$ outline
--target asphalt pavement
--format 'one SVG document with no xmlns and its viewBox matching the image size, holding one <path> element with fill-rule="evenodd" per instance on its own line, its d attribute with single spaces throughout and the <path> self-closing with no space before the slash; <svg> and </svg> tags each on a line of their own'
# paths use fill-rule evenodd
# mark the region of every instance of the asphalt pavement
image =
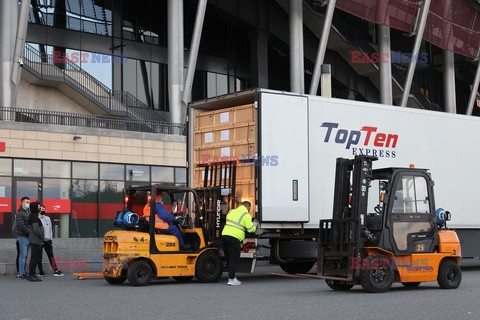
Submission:
<svg viewBox="0 0 480 320">
<path fill-rule="evenodd" d="M 219 283 L 205 284 L 193 280 L 189 283 L 178 283 L 171 279 L 156 280 L 149 287 L 133 287 L 126 283 L 119 286 L 109 285 L 102 279 L 91 279 L 79 280 L 71 274 L 64 277 L 54 277 L 51 273 L 38 283 L 15 279 L 13 276 L 0 276 L 0 320 L 87 319 L 139 319 L 303 319 L 436 319 L 480 319 L 480 268 L 477 263 L 475 267 L 463 268 L 463 280 L 461 286 L 454 290 L 440 289 L 437 283 L 423 283 L 417 288 L 408 289 L 396 283 L 389 292 L 381 294 L 366 293 L 359 285 L 347 292 L 336 292 L 328 288 L 323 280 L 287 277 L 274 275 L 283 271 L 277 266 L 259 266 L 255 274 L 238 275 L 243 285 L 236 287 L 227 286 L 225 274 Z"/>
</svg>

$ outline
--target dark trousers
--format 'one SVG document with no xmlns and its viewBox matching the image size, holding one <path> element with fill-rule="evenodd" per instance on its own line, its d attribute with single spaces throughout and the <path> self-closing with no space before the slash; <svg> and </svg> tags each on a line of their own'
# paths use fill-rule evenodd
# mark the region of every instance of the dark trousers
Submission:
<svg viewBox="0 0 480 320">
<path fill-rule="evenodd" d="M 49 263 L 54 271 L 57 271 L 57 269 L 53 264 L 54 260 L 53 249 L 52 240 L 48 240 L 44 242 L 43 248 L 47 255 Z M 42 257 L 38 263 L 39 274 L 44 274 L 42 263 Z"/>
<path fill-rule="evenodd" d="M 222 238 L 222 248 L 226 257 L 228 273 L 228 277 L 231 279 L 235 278 L 236 271 L 237 271 L 240 264 L 240 241 L 236 238 L 229 236 L 224 235 Z"/>
<path fill-rule="evenodd" d="M 35 271 L 39 261 L 42 259 L 42 253 L 43 247 L 42 245 L 34 244 L 30 244 L 31 250 L 31 257 L 29 267 L 30 276 L 34 276 L 35 275 Z"/>
<path fill-rule="evenodd" d="M 20 249 L 19 242 L 17 238 L 16 245 L 17 254 L 16 259 L 16 266 L 17 274 L 19 274 L 19 263 Z"/>
</svg>

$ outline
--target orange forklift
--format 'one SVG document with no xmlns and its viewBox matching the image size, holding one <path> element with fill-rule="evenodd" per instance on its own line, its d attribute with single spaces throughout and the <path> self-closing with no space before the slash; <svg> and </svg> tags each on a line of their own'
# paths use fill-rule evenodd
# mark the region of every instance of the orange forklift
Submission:
<svg viewBox="0 0 480 320">
<path fill-rule="evenodd" d="M 442 289 L 455 289 L 460 285 L 462 276 L 460 268 L 461 254 L 460 242 L 455 231 L 446 229 L 446 223 L 450 218 L 450 213 L 442 209 L 435 210 L 433 183 L 430 175 L 426 169 L 405 168 L 394 168 L 372 169 L 372 163 L 378 158 L 370 156 L 357 156 L 353 159 L 337 158 L 336 169 L 333 215 L 332 219 L 320 221 L 317 273 L 320 278 L 324 278 L 328 286 L 334 290 L 348 290 L 359 283 L 368 292 L 387 292 L 394 282 L 400 282 L 406 287 L 416 287 L 422 282 L 430 282 L 437 281 Z"/>
</svg>

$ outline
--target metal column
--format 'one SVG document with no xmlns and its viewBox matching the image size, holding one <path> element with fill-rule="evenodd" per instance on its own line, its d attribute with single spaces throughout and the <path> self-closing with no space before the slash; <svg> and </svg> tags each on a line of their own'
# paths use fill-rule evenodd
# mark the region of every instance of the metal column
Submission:
<svg viewBox="0 0 480 320">
<path fill-rule="evenodd" d="M 445 111 L 451 113 L 456 113 L 456 101 L 455 78 L 454 53 L 448 50 L 444 50 L 443 58 L 444 70 L 443 87 L 444 91 Z"/>
<path fill-rule="evenodd" d="M 18 2 L 14 1 L 6 1 L 2 0 L 0 3 L 0 107 L 15 107 L 12 105 L 13 99 L 14 85 L 11 80 L 13 63 L 14 47 L 16 37 L 18 10 Z"/>
<path fill-rule="evenodd" d="M 26 38 L 27 29 L 28 25 L 28 18 L 29 12 L 30 0 L 22 0 L 21 2 L 20 13 L 18 19 L 16 38 L 14 51 L 12 71 L 12 75 L 11 79 L 15 87 L 12 102 L 12 106 L 16 106 L 16 87 L 19 84 L 21 75 L 21 67 Z"/>
<path fill-rule="evenodd" d="M 289 7 L 290 13 L 289 20 L 290 60 L 290 91 L 297 93 L 304 94 L 304 66 L 303 33 L 303 4 L 302 0 L 289 0 Z"/>
<path fill-rule="evenodd" d="M 182 119 L 181 101 L 183 85 L 183 14 L 183 1 L 173 0 L 168 0 L 167 8 L 168 12 L 168 83 L 169 99 L 170 121 L 174 123 L 181 123 Z"/>
<path fill-rule="evenodd" d="M 478 63 L 476 72 L 472 89 L 468 103 L 466 115 L 472 115 L 473 110 L 477 97 L 478 90 L 480 82 L 480 60 L 476 62 Z"/>
<path fill-rule="evenodd" d="M 401 107 L 406 107 L 408 100 L 412 83 L 416 65 L 418 54 L 423 37 L 424 32 L 425 28 L 431 0 L 425 0 L 423 5 L 422 12 L 415 40 L 412 55 L 412 59 L 409 66 L 401 102 Z"/>
<path fill-rule="evenodd" d="M 324 62 L 324 59 L 328 41 L 329 34 L 331 27 L 334 12 L 335 8 L 336 0 L 329 0 L 325 15 L 323 28 L 318 49 L 310 88 L 310 94 L 313 95 L 317 94 L 320 76 L 321 67 Z"/>
<path fill-rule="evenodd" d="M 193 83 L 194 75 L 198 54 L 203 25 L 207 4 L 207 0 L 199 0 L 197 10 L 194 28 L 192 38 L 190 51 L 186 76 L 184 89 L 183 94 L 182 101 L 184 105 L 184 109 L 186 112 L 188 104 L 191 100 L 191 95 Z M 182 121 L 186 118 L 182 116 Z"/>
<path fill-rule="evenodd" d="M 388 61 L 384 62 L 383 59 L 380 59 L 379 64 L 380 86 L 380 103 L 387 105 L 393 105 L 392 82 L 391 59 L 390 32 L 390 28 L 386 26 L 382 25 L 377 25 L 377 36 L 379 47 L 380 54 L 388 54 Z"/>
</svg>

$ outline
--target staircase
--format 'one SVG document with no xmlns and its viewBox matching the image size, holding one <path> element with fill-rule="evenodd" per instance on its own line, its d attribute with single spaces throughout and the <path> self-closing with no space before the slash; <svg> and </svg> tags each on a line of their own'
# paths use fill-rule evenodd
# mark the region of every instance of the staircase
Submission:
<svg viewBox="0 0 480 320">
<path fill-rule="evenodd" d="M 67 60 L 63 63 L 61 68 L 53 62 L 57 62 L 51 54 L 43 54 L 31 45 L 27 43 L 25 47 L 23 64 L 23 68 L 30 73 L 33 78 L 29 77 L 30 82 L 54 86 L 94 114 L 128 117 L 137 120 L 162 121 L 167 121 L 164 117 L 154 111 L 130 94 L 122 91 L 113 91 L 87 72 L 74 63 Z"/>
</svg>

